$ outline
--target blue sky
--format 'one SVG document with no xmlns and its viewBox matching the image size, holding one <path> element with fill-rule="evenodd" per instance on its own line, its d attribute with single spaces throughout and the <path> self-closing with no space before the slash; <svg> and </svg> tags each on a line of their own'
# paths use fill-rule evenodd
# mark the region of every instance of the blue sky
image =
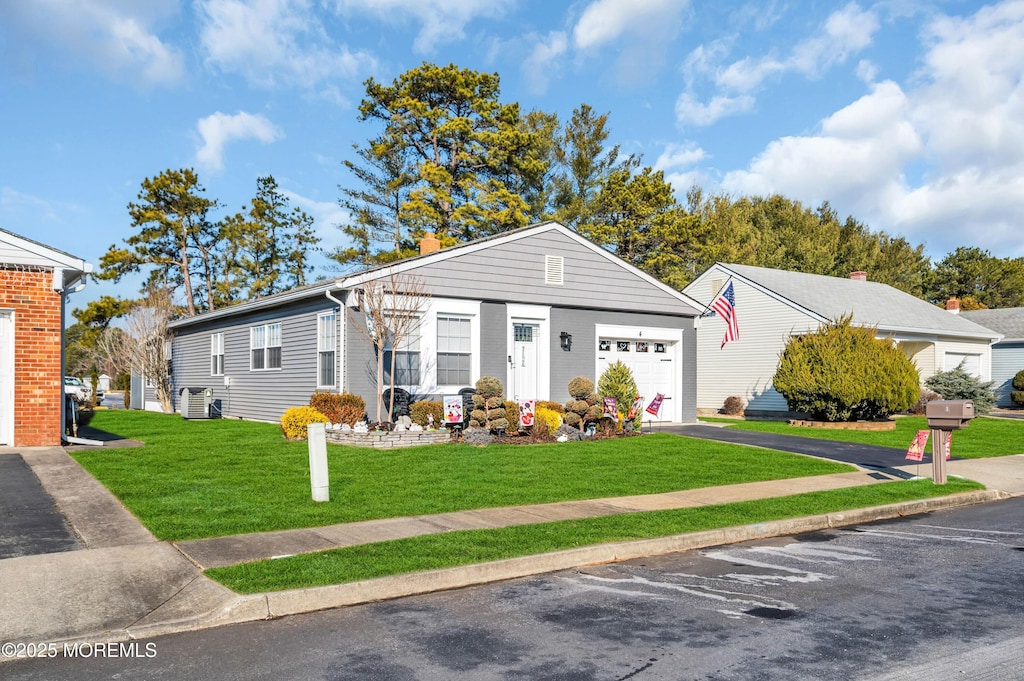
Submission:
<svg viewBox="0 0 1024 681">
<path fill-rule="evenodd" d="M 72 253 L 98 266 L 100 255 L 132 233 L 126 205 L 136 197 L 142 180 L 169 168 L 195 167 L 210 196 L 235 213 L 255 194 L 257 177 L 272 174 L 293 203 L 314 216 L 327 249 L 342 244 L 338 186 L 352 183 L 340 162 L 377 131 L 356 117 L 367 77 L 386 82 L 426 61 L 500 73 L 503 100 L 568 117 L 581 102 L 609 115 L 613 142 L 667 174 L 681 198 L 694 182 L 710 193 L 783 194 L 813 207 L 827 199 L 838 212 L 919 244 L 936 260 L 959 245 L 978 246 L 1000 256 L 1024 256 L 1020 225 L 1024 203 L 1024 0 L 995 3 L 891 0 L 881 2 L 634 0 L 279 0 L 25 0 L 0 3 L 0 120 L 3 136 L 0 176 L 0 227 Z M 137 282 L 98 282 L 74 299 L 76 307 L 104 293 L 134 295 Z"/>
</svg>

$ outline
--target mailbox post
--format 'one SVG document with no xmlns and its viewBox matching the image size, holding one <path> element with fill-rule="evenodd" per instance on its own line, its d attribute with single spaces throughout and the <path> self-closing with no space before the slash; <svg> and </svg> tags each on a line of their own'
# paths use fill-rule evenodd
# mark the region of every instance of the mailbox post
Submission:
<svg viewBox="0 0 1024 681">
<path fill-rule="evenodd" d="M 934 400 L 927 403 L 926 410 L 927 423 L 931 429 L 932 441 L 932 455 L 933 483 L 938 484 L 946 484 L 946 470 L 945 447 L 951 431 L 966 428 L 975 415 L 973 400 Z"/>
</svg>

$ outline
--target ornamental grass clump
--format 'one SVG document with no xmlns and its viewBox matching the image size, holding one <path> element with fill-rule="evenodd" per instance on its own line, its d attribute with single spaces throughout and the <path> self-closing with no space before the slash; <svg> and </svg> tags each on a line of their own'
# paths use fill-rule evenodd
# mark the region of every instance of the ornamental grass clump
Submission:
<svg viewBox="0 0 1024 681">
<path fill-rule="evenodd" d="M 853 326 L 851 314 L 822 325 L 816 332 L 790 336 L 785 346 L 773 381 L 775 389 L 786 398 L 790 410 L 808 414 L 813 420 L 834 421 L 876 420 L 908 410 L 919 398 L 919 376 L 915 366 L 899 347 L 888 340 L 878 339 L 874 328 Z"/>
</svg>

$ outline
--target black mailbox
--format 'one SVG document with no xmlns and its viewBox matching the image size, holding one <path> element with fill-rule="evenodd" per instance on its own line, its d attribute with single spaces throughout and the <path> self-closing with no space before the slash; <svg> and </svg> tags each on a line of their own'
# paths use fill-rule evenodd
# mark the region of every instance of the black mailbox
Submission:
<svg viewBox="0 0 1024 681">
<path fill-rule="evenodd" d="M 926 404 L 926 414 L 928 426 L 933 429 L 950 431 L 967 427 L 969 421 L 975 417 L 974 405 L 972 400 L 934 400 Z"/>
</svg>

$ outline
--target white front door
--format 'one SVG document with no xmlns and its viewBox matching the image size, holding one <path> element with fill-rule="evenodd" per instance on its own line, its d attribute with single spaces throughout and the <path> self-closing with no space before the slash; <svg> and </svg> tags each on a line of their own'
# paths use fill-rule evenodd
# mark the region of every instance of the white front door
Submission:
<svg viewBox="0 0 1024 681">
<path fill-rule="evenodd" d="M 512 356 L 513 372 L 513 384 L 512 388 L 515 399 L 538 399 L 538 394 L 540 370 L 539 353 L 539 324 L 515 322 L 513 326 L 513 352 Z"/>
<path fill-rule="evenodd" d="M 0 311 L 0 445 L 13 445 L 14 389 L 14 357 L 13 320 L 12 313 L 7 311 Z"/>
</svg>

